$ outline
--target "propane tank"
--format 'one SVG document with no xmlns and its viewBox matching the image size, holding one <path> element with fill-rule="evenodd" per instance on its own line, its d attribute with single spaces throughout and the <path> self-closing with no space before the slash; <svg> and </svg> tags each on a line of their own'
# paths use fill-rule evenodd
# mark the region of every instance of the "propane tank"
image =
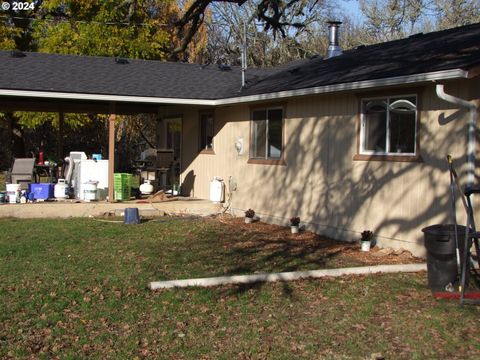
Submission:
<svg viewBox="0 0 480 360">
<path fill-rule="evenodd" d="M 67 197 L 66 190 L 67 186 L 65 180 L 66 179 L 59 179 L 57 184 L 54 187 L 54 197 L 57 199 L 66 199 Z"/>
<path fill-rule="evenodd" d="M 152 194 L 154 191 L 154 186 L 152 185 L 150 180 L 145 180 L 143 184 L 140 185 L 139 189 L 141 193 L 141 194 L 148 195 Z"/>
</svg>

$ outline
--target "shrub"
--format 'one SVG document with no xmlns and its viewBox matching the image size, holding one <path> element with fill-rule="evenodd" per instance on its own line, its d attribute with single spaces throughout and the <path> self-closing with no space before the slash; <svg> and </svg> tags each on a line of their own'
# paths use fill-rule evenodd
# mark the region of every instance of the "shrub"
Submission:
<svg viewBox="0 0 480 360">
<path fill-rule="evenodd" d="M 245 211 L 245 217 L 252 218 L 255 216 L 255 211 L 251 209 L 247 209 L 249 210 Z"/>
<path fill-rule="evenodd" d="M 374 235 L 372 231 L 366 230 L 361 233 L 361 241 L 372 241 Z"/>
<path fill-rule="evenodd" d="M 291 226 L 299 226 L 300 222 L 300 217 L 292 217 L 290 220 Z"/>
</svg>

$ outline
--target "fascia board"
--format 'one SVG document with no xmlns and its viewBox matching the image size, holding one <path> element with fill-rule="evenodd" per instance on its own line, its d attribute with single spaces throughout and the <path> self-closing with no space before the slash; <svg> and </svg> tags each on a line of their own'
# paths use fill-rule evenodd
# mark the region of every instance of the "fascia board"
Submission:
<svg viewBox="0 0 480 360">
<path fill-rule="evenodd" d="M 224 105 L 247 102 L 280 99 L 292 97 L 341 92 L 399 85 L 438 81 L 451 79 L 468 78 L 468 72 L 461 69 L 454 69 L 452 70 L 442 71 L 427 73 L 403 76 L 380 79 L 337 84 L 302 89 L 276 92 L 272 93 L 244 96 L 217 100 L 216 105 Z"/>
<path fill-rule="evenodd" d="M 60 99 L 71 100 L 85 100 L 92 101 L 115 102 L 122 102 L 145 103 L 155 104 L 190 105 L 196 105 L 211 106 L 215 105 L 216 100 L 196 99 L 169 98 L 155 97 L 126 96 L 118 95 L 91 94 L 85 93 L 50 92 L 46 91 L 20 90 L 0 89 L 0 96 L 32 97 L 35 98 Z"/>
<path fill-rule="evenodd" d="M 293 97 L 349 91 L 391 86 L 419 83 L 462 78 L 469 78 L 468 71 L 460 69 L 449 70 L 403 76 L 330 85 L 294 90 L 228 98 L 212 100 L 204 99 L 171 98 L 112 95 L 79 93 L 56 92 L 25 90 L 0 89 L 0 96 L 29 97 L 55 99 L 99 101 L 110 102 L 125 102 L 159 104 L 210 106 L 218 106 L 252 102 L 267 100 L 283 99 Z"/>
</svg>

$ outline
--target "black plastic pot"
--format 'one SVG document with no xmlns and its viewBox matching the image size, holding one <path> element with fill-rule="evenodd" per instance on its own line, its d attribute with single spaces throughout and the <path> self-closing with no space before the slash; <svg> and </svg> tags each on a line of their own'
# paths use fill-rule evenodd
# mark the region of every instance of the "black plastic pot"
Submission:
<svg viewBox="0 0 480 360">
<path fill-rule="evenodd" d="M 433 291 L 445 291 L 447 285 L 455 283 L 457 279 L 458 275 L 456 252 L 455 232 L 455 228 L 453 224 L 437 224 L 423 228 L 425 246 L 427 250 L 428 287 Z M 464 248 L 466 228 L 465 226 L 457 225 L 457 237 L 462 254 Z"/>
</svg>

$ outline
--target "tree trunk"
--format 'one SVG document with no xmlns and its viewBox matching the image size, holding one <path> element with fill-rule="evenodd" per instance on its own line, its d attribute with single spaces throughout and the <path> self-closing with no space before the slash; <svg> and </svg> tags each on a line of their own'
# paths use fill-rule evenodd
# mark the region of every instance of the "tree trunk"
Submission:
<svg viewBox="0 0 480 360">
<path fill-rule="evenodd" d="M 13 158 L 22 158 L 26 156 L 25 147 L 24 135 L 23 130 L 18 122 L 18 120 L 13 113 L 5 113 L 5 116 L 8 122 L 10 150 L 10 163 L 13 163 Z"/>
</svg>

